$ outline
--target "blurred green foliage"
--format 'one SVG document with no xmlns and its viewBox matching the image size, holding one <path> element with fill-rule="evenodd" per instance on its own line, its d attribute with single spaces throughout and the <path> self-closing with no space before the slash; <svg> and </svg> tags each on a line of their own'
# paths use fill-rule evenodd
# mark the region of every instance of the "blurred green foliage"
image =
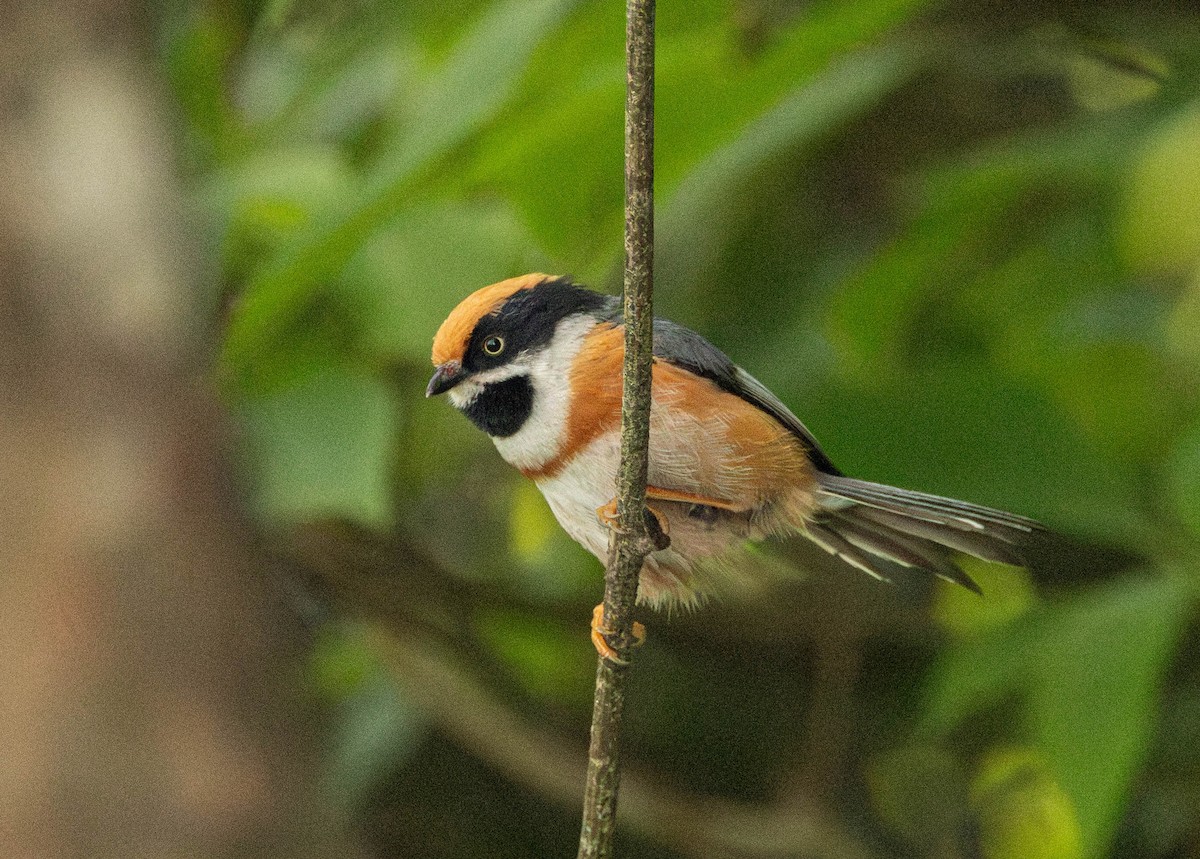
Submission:
<svg viewBox="0 0 1200 859">
<path fill-rule="evenodd" d="M 917 634 L 901 608 L 850 642 L 811 619 L 773 637 L 729 634 L 699 643 L 688 622 L 653 621 L 628 744 L 659 771 L 703 793 L 755 799 L 782 790 L 795 763 L 825 740 L 796 730 L 826 685 L 807 657 L 838 648 L 857 651 L 862 673 L 850 679 L 835 773 L 837 814 L 886 854 L 1007 857 L 1186 856 L 1200 851 L 1200 663 L 1195 646 L 1200 557 L 1200 15 L 1189 4 L 940 4 L 918 0 L 696 0 L 660 3 L 657 124 L 658 310 L 705 333 L 797 410 L 843 469 L 860 476 L 1006 507 L 1041 519 L 1069 541 L 1026 572 L 980 564 L 986 599 L 938 587 L 918 604 Z M 431 334 L 459 299 L 481 285 L 533 269 L 568 274 L 610 290 L 620 284 L 622 206 L 623 5 L 566 0 L 457 3 L 176 2 L 162 11 L 160 53 L 181 117 L 180 149 L 216 289 L 207 302 L 222 331 L 214 370 L 243 426 L 251 505 L 267 527 L 338 516 L 412 540 L 449 581 L 489 588 L 460 635 L 488 654 L 529 708 L 576 732 L 586 720 L 590 655 L 583 623 L 601 588 L 598 565 L 562 534 L 539 498 L 447 404 L 423 400 Z M 335 790 L 359 808 L 421 776 L 419 719 L 399 692 L 382 692 L 371 655 L 333 627 L 315 654 L 314 683 L 345 704 Z M 863 594 L 817 573 L 772 598 L 805 606 L 827 591 L 853 607 Z M 437 855 L 547 855 L 545 843 L 506 853 L 486 840 Z M 403 854 L 403 837 L 389 830 L 380 851 Z M 526 802 L 523 814 L 560 814 Z"/>
</svg>

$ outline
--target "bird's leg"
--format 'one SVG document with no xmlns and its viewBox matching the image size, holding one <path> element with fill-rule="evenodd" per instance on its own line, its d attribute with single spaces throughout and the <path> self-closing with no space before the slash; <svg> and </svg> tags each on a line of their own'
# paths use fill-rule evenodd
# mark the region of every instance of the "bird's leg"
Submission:
<svg viewBox="0 0 1200 859">
<path fill-rule="evenodd" d="M 628 665 L 628 660 L 622 659 L 607 641 L 607 637 L 615 632 L 605 624 L 603 603 L 596 606 L 593 612 L 591 624 L 591 640 L 600 656 L 617 665 Z M 632 626 L 633 646 L 638 647 L 644 643 L 646 636 L 645 626 L 639 622 L 634 622 Z"/>
<path fill-rule="evenodd" d="M 669 525 L 667 517 L 659 511 L 647 504 L 644 508 L 644 518 L 647 534 L 651 551 L 660 551 L 670 546 Z M 622 533 L 617 523 L 617 499 L 614 498 L 596 510 L 597 517 L 601 524 L 617 533 Z"/>
</svg>

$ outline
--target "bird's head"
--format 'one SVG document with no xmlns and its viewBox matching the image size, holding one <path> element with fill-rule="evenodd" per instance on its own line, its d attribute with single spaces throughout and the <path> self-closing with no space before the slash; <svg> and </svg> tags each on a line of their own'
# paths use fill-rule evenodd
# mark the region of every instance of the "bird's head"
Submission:
<svg viewBox="0 0 1200 859">
<path fill-rule="evenodd" d="M 432 355 L 435 371 L 426 390 L 427 397 L 447 393 L 453 404 L 490 435 L 500 438 L 517 432 L 531 414 L 539 388 L 549 397 L 554 380 L 565 377 L 568 367 L 558 365 L 570 356 L 566 354 L 599 320 L 616 312 L 616 299 L 574 284 L 569 278 L 530 273 L 485 287 L 466 297 L 448 316 L 434 337 Z"/>
</svg>

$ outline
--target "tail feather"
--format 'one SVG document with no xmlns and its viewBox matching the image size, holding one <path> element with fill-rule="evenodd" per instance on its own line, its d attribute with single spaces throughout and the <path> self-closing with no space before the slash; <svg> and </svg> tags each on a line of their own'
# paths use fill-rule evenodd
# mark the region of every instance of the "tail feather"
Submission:
<svg viewBox="0 0 1200 859">
<path fill-rule="evenodd" d="M 954 550 L 986 560 L 1021 566 L 1025 561 L 1015 544 L 1020 541 L 1017 536 L 996 526 L 977 532 L 968 532 L 949 526 L 932 523 L 919 519 L 907 518 L 902 514 L 864 506 L 854 508 L 854 516 L 860 521 L 865 520 L 882 529 L 897 531 L 933 542 Z M 1028 536 L 1022 531 L 1020 537 Z"/>
<path fill-rule="evenodd" d="M 843 514 L 832 515 L 830 526 L 854 545 L 882 558 L 911 568 L 924 569 L 946 580 L 963 586 L 980 594 L 980 588 L 951 558 L 945 547 L 934 540 L 913 536 L 899 529 L 882 528 L 871 522 L 859 520 L 852 514 Z"/>
<path fill-rule="evenodd" d="M 806 535 L 815 543 L 828 552 L 880 581 L 890 582 L 891 580 L 870 553 L 864 551 L 855 546 L 833 529 L 819 522 L 809 522 L 806 527 Z"/>
<path fill-rule="evenodd" d="M 808 535 L 825 549 L 878 578 L 888 579 L 888 568 L 895 564 L 926 571 L 980 593 L 979 588 L 955 561 L 955 552 L 983 559 L 1016 565 L 1025 563 L 1019 547 L 1043 527 L 1032 519 L 957 500 L 875 484 L 838 475 L 820 474 L 818 499 L 822 510 L 808 528 Z"/>
<path fill-rule="evenodd" d="M 920 519 L 967 530 L 985 530 L 988 524 L 1025 533 L 1030 533 L 1043 527 L 1032 519 L 979 505 L 947 498 L 839 476 L 820 474 L 818 480 L 823 494 L 832 498 L 866 505 L 898 513 L 906 517 Z"/>
</svg>

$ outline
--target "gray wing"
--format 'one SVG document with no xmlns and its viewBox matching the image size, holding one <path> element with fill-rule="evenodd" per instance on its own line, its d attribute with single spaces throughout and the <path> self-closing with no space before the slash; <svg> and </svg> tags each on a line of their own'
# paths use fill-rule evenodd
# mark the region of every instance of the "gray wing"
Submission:
<svg viewBox="0 0 1200 859">
<path fill-rule="evenodd" d="M 839 476 L 842 474 L 823 451 L 813 435 L 794 413 L 789 410 L 772 392 L 743 369 L 735 366 L 738 387 L 733 392 L 772 415 L 783 424 L 805 444 L 811 461 L 818 471 L 826 474 Z"/>
<path fill-rule="evenodd" d="M 821 472 L 831 475 L 841 475 L 807 427 L 767 388 L 699 334 L 677 323 L 655 319 L 653 354 L 711 380 L 725 390 L 738 396 L 769 414 L 782 424 L 805 445 L 814 466 Z"/>
</svg>

